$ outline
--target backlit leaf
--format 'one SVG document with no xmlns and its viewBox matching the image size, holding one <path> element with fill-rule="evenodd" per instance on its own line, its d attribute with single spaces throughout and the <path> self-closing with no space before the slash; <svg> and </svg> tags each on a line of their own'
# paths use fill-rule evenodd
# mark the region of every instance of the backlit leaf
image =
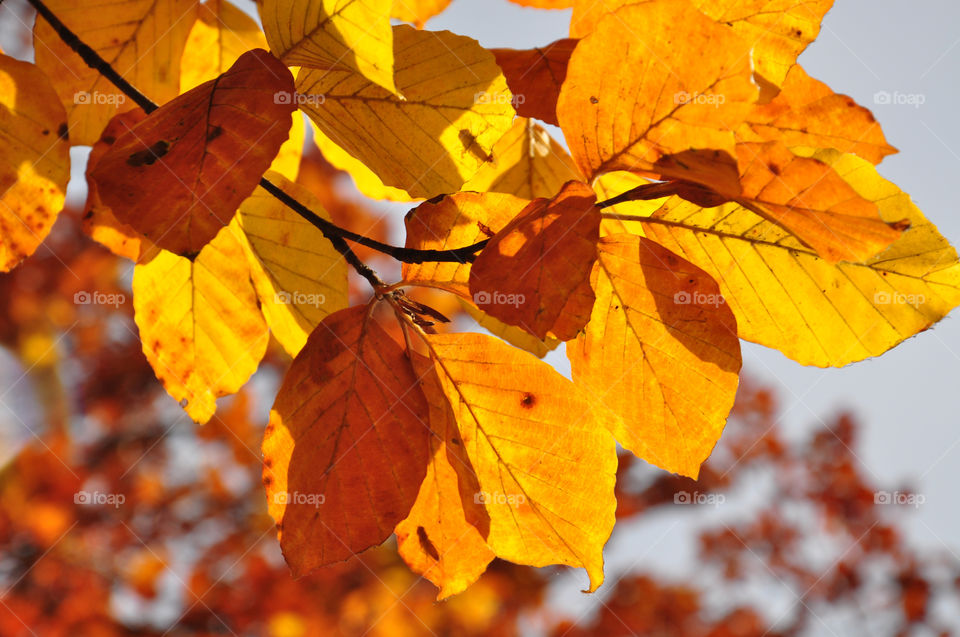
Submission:
<svg viewBox="0 0 960 637">
<path fill-rule="evenodd" d="M 260 14 L 270 50 L 287 65 L 327 70 L 342 70 L 349 74 L 356 73 L 391 93 L 395 93 L 393 54 L 393 33 L 389 24 L 393 0 L 264 0 Z"/>
<path fill-rule="evenodd" d="M 287 69 L 264 50 L 254 50 L 243 55 L 225 74 L 194 89 L 158 109 L 121 136 L 100 159 L 92 173 L 101 200 L 121 222 L 127 223 L 163 248 L 179 254 L 196 254 L 232 217 L 238 206 L 253 190 L 288 135 L 293 105 L 276 101 L 277 92 L 293 92 L 292 79 Z"/>
<path fill-rule="evenodd" d="M 45 3 L 61 21 L 126 79 L 155 102 L 162 104 L 177 96 L 180 88 L 180 63 L 185 43 L 196 16 L 198 3 L 193 0 L 92 0 L 81 2 L 70 0 L 51 0 Z M 72 144 L 93 145 L 112 116 L 135 106 L 125 95 L 97 71 L 92 69 L 64 43 L 45 20 L 37 18 L 34 30 L 36 63 L 47 73 L 68 113 Z"/>
<path fill-rule="evenodd" d="M 759 93 L 752 79 L 748 44 L 727 28 L 707 18 L 684 0 L 656 0 L 624 7 L 600 21 L 595 31 L 580 41 L 572 55 L 557 107 L 558 117 L 573 156 L 582 173 L 591 179 L 599 173 L 617 170 L 639 171 L 696 181 L 700 173 L 724 174 L 731 185 L 736 184 L 733 131 L 742 123 Z M 683 159 L 664 167 L 659 164 L 663 157 L 683 153 Z M 680 46 L 678 43 L 697 42 L 697 46 Z"/>
<path fill-rule="evenodd" d="M 180 77 L 180 93 L 185 92 L 205 82 L 213 79 L 228 70 L 241 55 L 250 49 L 267 49 L 267 41 L 255 20 L 227 0 L 208 0 L 199 6 L 197 18 L 190 32 L 183 55 Z"/>
<path fill-rule="evenodd" d="M 278 525 L 281 548 L 296 577 L 318 567 L 340 561 L 384 541 L 409 512 L 416 499 L 428 465 L 430 451 L 427 403 L 404 349 L 380 325 L 367 306 L 357 306 L 331 314 L 315 330 L 293 362 L 276 397 L 263 442 L 264 473 L 269 512 Z"/>
<path fill-rule="evenodd" d="M 503 71 L 514 98 L 515 109 L 520 116 L 540 119 L 550 124 L 559 125 L 556 114 L 556 108 L 561 86 L 566 76 L 569 59 L 577 43 L 576 39 L 561 39 L 544 46 L 527 50 L 505 49 L 492 49 L 498 64 Z"/>
<path fill-rule="evenodd" d="M 134 313 L 144 354 L 169 394 L 180 403 L 195 422 L 204 423 L 212 417 L 216 408 L 215 399 L 236 392 L 254 372 L 266 350 L 268 331 L 259 310 L 244 251 L 231 228 L 225 228 L 192 260 L 162 250 L 146 263 L 135 266 L 132 285 Z"/>
<path fill-rule="evenodd" d="M 621 417 L 612 433 L 622 445 L 644 459 L 664 469 L 697 479 L 701 463 L 707 458 L 719 438 L 735 398 L 741 362 L 736 320 L 710 275 L 650 240 L 631 235 L 616 235 L 601 239 L 599 257 L 591 279 L 597 300 L 588 326 L 567 348 L 574 381 L 588 389 L 598 402 Z"/>
<path fill-rule="evenodd" d="M 617 463 L 614 443 L 604 416 L 598 412 L 592 398 L 543 362 L 490 336 L 478 334 L 445 334 L 426 337 L 439 382 L 450 405 L 468 458 L 475 472 L 490 522 L 487 543 L 497 556 L 513 562 L 537 566 L 563 564 L 587 569 L 591 592 L 603 582 L 602 549 L 613 527 L 616 501 L 613 491 Z"/>
<path fill-rule="evenodd" d="M 512 126 L 494 146 L 491 151 L 492 161 L 484 164 L 476 174 L 462 186 L 462 190 L 504 192 L 528 199 L 554 196 L 567 181 L 580 179 L 573 161 L 562 146 L 552 138 L 542 126 L 529 119 L 517 118 Z"/>
<path fill-rule="evenodd" d="M 398 551 L 408 565 L 440 588 L 438 600 L 462 592 L 480 576 L 494 557 L 484 538 L 489 529 L 489 518 L 482 502 L 477 496 L 481 491 L 476 475 L 467 456 L 449 403 L 432 368 L 431 362 L 414 353 L 412 360 L 429 407 L 430 441 L 431 454 L 426 474 L 411 512 L 396 528 Z"/>
<path fill-rule="evenodd" d="M 70 177 L 70 165 L 67 116 L 50 82 L 37 66 L 0 54 L 0 272 L 9 271 L 34 252 L 50 231 L 64 203 L 66 187 Z"/>
<path fill-rule="evenodd" d="M 510 127 L 515 114 L 510 102 L 511 95 L 493 56 L 472 39 L 446 32 L 421 31 L 401 24 L 394 31 L 396 82 L 405 99 L 401 99 L 358 75 L 346 71 L 301 69 L 296 81 L 303 101 L 301 105 L 324 133 L 365 164 L 387 185 L 403 189 L 415 198 L 455 192 L 486 163 L 491 161 L 491 149 Z"/>
<path fill-rule="evenodd" d="M 494 236 L 475 261 L 470 271 L 469 284 L 475 303 L 489 314 L 508 324 L 519 326 L 543 340 L 549 332 L 561 340 L 572 339 L 588 320 L 594 299 L 589 283 L 589 273 L 597 257 L 596 244 L 599 237 L 600 211 L 594 207 L 595 195 L 588 185 L 574 181 L 567 184 L 554 199 L 535 199 L 512 221 Z"/>
<path fill-rule="evenodd" d="M 342 257 L 318 229 L 260 187 L 241 204 L 236 220 L 250 261 L 252 278 L 266 323 L 288 354 L 296 355 L 302 348 L 313 329 L 328 315 L 347 306 L 347 266 Z M 329 220 L 329 216 L 309 190 L 287 180 L 279 173 L 266 173 L 269 179 L 318 215 Z"/>
<path fill-rule="evenodd" d="M 863 198 L 877 203 L 881 217 L 888 222 L 907 218 L 911 225 L 885 252 L 863 263 L 828 263 L 781 228 L 735 204 L 705 209 L 675 197 L 669 199 L 643 224 L 648 237 L 704 269 L 716 279 L 725 298 L 737 318 L 740 337 L 772 347 L 805 365 L 840 366 L 883 353 L 903 340 L 931 326 L 960 303 L 960 268 L 955 251 L 911 202 L 909 196 L 879 176 L 869 162 L 833 151 L 820 151 L 812 156 L 833 167 Z"/>
</svg>

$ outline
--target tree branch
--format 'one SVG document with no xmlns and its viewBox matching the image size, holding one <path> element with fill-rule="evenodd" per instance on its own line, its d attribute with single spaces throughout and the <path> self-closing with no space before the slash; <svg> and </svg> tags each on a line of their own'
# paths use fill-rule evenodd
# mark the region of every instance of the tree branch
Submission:
<svg viewBox="0 0 960 637">
<path fill-rule="evenodd" d="M 364 264 L 352 251 L 345 240 L 349 240 L 385 254 L 403 262 L 418 263 L 429 261 L 438 261 L 465 263 L 472 262 L 476 255 L 488 242 L 483 241 L 470 246 L 447 250 L 419 250 L 389 245 L 342 228 L 321 217 L 266 178 L 260 178 L 260 186 L 320 230 L 352 266 L 374 286 L 383 285 L 370 268 Z M 158 105 L 121 76 L 113 67 L 74 33 L 40 0 L 27 0 L 47 22 L 48 22 L 65 44 L 78 54 L 89 67 L 99 72 L 145 111 L 149 113 L 157 109 Z"/>
</svg>

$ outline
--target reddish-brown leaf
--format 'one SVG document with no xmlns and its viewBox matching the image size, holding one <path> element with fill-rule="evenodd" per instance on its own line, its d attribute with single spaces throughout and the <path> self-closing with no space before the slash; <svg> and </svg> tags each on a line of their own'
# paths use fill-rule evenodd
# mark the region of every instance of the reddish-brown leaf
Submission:
<svg viewBox="0 0 960 637">
<path fill-rule="evenodd" d="M 294 105 L 290 100 L 277 99 L 277 94 L 294 94 L 292 77 L 284 65 L 264 50 L 246 52 L 226 73 L 185 93 L 154 112 L 118 138 L 111 149 L 102 156 L 91 174 L 102 202 L 111 209 L 118 220 L 133 227 L 161 247 L 181 255 L 197 254 L 231 218 L 242 200 L 249 196 L 287 137 Z"/>
<path fill-rule="evenodd" d="M 527 50 L 505 49 L 491 49 L 503 72 L 514 98 L 514 108 L 520 116 L 536 118 L 551 124 L 559 126 L 556 113 L 556 108 L 561 86 L 566 76 L 568 62 L 578 40 L 566 38 L 551 43 L 545 46 Z"/>
</svg>

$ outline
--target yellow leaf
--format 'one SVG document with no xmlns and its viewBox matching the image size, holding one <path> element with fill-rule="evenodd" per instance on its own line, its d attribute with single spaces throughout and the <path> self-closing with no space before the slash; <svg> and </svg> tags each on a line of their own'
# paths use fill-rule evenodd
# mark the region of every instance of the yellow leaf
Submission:
<svg viewBox="0 0 960 637">
<path fill-rule="evenodd" d="M 445 10 L 449 5 L 452 0 L 393 0 L 392 17 L 404 21 L 412 23 L 418 28 L 422 29 L 428 20 Z"/>
<path fill-rule="evenodd" d="M 600 240 L 600 255 L 591 280 L 597 299 L 588 327 L 567 348 L 574 381 L 590 391 L 596 401 L 622 418 L 615 421 L 614 437 L 625 447 L 658 467 L 696 479 L 702 462 L 707 459 L 720 436 L 735 397 L 741 362 L 736 320 L 709 274 L 651 241 L 631 235 L 615 235 Z"/>
<path fill-rule="evenodd" d="M 265 320 L 278 341 L 292 357 L 303 348 L 309 334 L 327 315 L 348 306 L 347 265 L 341 256 L 319 230 L 260 187 L 243 202 L 234 221 L 241 236 L 249 262 L 253 281 Z M 278 173 L 266 173 L 271 181 L 320 216 L 329 220 L 329 216 L 309 190 L 286 179 Z"/>
<path fill-rule="evenodd" d="M 409 202 L 415 199 L 402 189 L 385 186 L 378 176 L 362 162 L 354 157 L 331 139 L 319 128 L 315 122 L 310 120 L 314 142 L 321 152 L 325 160 L 335 167 L 349 174 L 358 190 L 367 197 L 378 200 L 387 200 L 401 202 Z"/>
<path fill-rule="evenodd" d="M 912 225 L 883 253 L 861 264 L 841 262 L 833 266 L 776 225 L 733 203 L 705 209 L 673 196 L 643 223 L 647 236 L 704 269 L 716 279 L 737 320 L 741 338 L 772 347 L 804 365 L 839 366 L 881 354 L 903 340 L 931 326 L 960 303 L 960 271 L 955 250 L 913 204 L 908 195 L 880 177 L 869 161 L 825 149 L 811 156 L 831 166 L 861 196 L 878 204 L 880 216 L 888 222 L 906 218 Z"/>
<path fill-rule="evenodd" d="M 227 71 L 242 54 L 251 49 L 267 49 L 267 42 L 256 21 L 227 0 L 208 0 L 199 6 L 197 18 L 190 32 L 182 57 L 180 77 L 180 93 L 185 92 Z"/>
<path fill-rule="evenodd" d="M 427 578 L 440 588 L 438 599 L 442 600 L 463 591 L 483 573 L 494 555 L 481 534 L 489 529 L 489 520 L 483 505 L 476 496 L 480 491 L 476 475 L 467 457 L 449 404 L 429 361 L 414 352 L 412 361 L 429 407 L 430 441 L 431 457 L 416 500 L 407 517 L 396 526 L 398 552 L 411 569 Z"/>
<path fill-rule="evenodd" d="M 70 177 L 70 166 L 67 116 L 50 82 L 37 66 L 0 54 L 0 169 L 0 272 L 9 271 L 34 252 L 50 231 L 64 203 L 66 187 Z"/>
<path fill-rule="evenodd" d="M 543 339 L 538 338 L 522 328 L 504 323 L 477 307 L 473 302 L 460 298 L 459 300 L 466 313 L 482 327 L 510 344 L 530 352 L 542 359 L 549 352 L 555 349 L 562 341 L 552 335 L 548 335 Z"/>
<path fill-rule="evenodd" d="M 603 582 L 603 546 L 613 529 L 616 499 L 613 491 L 617 466 L 615 446 L 605 415 L 599 414 L 593 399 L 542 361 L 495 338 L 479 334 L 426 335 L 439 382 L 451 406 L 465 451 L 479 481 L 480 493 L 476 496 L 484 503 L 491 522 L 486 542 L 498 557 L 517 563 L 538 566 L 558 563 L 587 569 L 592 592 Z"/>
<path fill-rule="evenodd" d="M 180 85 L 180 63 L 186 41 L 195 18 L 198 4 L 195 0 L 131 0 L 119 3 L 114 0 L 93 0 L 82 2 L 71 0 L 50 0 L 46 4 L 60 20 L 138 89 L 160 105 L 178 96 Z M 134 106 L 123 93 L 97 71 L 92 69 L 65 44 L 44 19 L 37 19 L 34 29 L 35 53 L 37 63 L 49 76 L 68 113 L 72 144 L 93 145 L 112 116 Z"/>
<path fill-rule="evenodd" d="M 644 236 L 643 229 L 641 224 L 628 218 L 632 216 L 647 216 L 659 207 L 662 202 L 658 200 L 634 200 L 621 203 L 603 209 L 604 217 L 601 223 L 600 236 L 628 233 Z M 610 199 L 641 185 L 652 183 L 648 180 L 633 173 L 622 171 L 609 172 L 599 176 L 594 180 L 593 187 L 599 201 Z M 624 214 L 624 219 L 616 217 Z"/>
<path fill-rule="evenodd" d="M 315 568 L 346 559 L 385 540 L 410 511 L 424 477 L 429 458 L 428 408 L 404 349 L 381 327 L 368 306 L 355 306 L 330 315 L 317 327 L 290 367 L 275 400 L 263 441 L 264 476 L 269 512 L 277 523 L 284 556 L 297 577 Z"/>
<path fill-rule="evenodd" d="M 748 45 L 733 32 L 704 16 L 685 0 L 658 0 L 626 6 L 601 20 L 596 29 L 578 44 L 572 55 L 557 107 L 558 118 L 580 172 L 592 180 L 599 173 L 620 170 L 660 174 L 671 177 L 696 181 L 699 173 L 723 173 L 731 183 L 736 183 L 733 131 L 741 124 L 758 96 L 757 86 L 753 84 Z M 661 159 L 683 153 L 683 161 L 673 162 L 668 169 L 660 165 Z M 644 33 L 642 43 L 637 43 L 637 31 Z M 697 46 L 677 45 L 697 41 Z"/>
<path fill-rule="evenodd" d="M 250 279 L 250 271 L 242 246 L 228 225 L 192 260 L 163 250 L 145 264 L 135 266 L 133 280 L 134 319 L 139 328 L 144 354 L 169 394 L 180 403 L 195 422 L 204 423 L 212 417 L 216 409 L 215 398 L 236 392 L 255 371 L 265 351 L 268 340 L 267 327 L 257 307 L 256 293 Z"/>
<path fill-rule="evenodd" d="M 289 66 L 299 66 L 324 70 L 340 70 L 348 75 L 356 73 L 392 94 L 398 91 L 394 82 L 393 35 L 390 24 L 390 14 L 394 0 L 264 0 L 260 14 L 267 40 L 273 53 Z"/>
<path fill-rule="evenodd" d="M 580 179 L 572 160 L 564 148 L 552 138 L 542 126 L 530 119 L 517 118 L 511 127 L 493 147 L 491 153 L 493 161 L 484 164 L 476 174 L 462 186 L 463 190 L 503 192 L 528 199 L 554 196 L 566 182 Z"/>
<path fill-rule="evenodd" d="M 368 167 L 387 185 L 403 189 L 413 198 L 429 198 L 439 194 L 455 192 L 487 162 L 491 161 L 491 148 L 510 128 L 515 113 L 510 103 L 511 97 L 504 78 L 492 55 L 473 40 L 447 32 L 420 31 L 401 24 L 394 29 L 396 80 L 404 100 L 350 71 L 301 69 L 296 80 L 302 107 L 323 132 Z"/>
</svg>

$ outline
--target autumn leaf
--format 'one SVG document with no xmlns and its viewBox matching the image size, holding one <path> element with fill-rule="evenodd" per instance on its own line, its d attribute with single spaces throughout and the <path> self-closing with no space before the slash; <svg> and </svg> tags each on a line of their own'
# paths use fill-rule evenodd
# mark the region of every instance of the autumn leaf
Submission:
<svg viewBox="0 0 960 637">
<path fill-rule="evenodd" d="M 905 220 L 896 220 L 889 223 L 880 218 L 876 204 L 862 197 L 830 167 L 816 159 L 797 156 L 787 150 L 778 141 L 762 144 L 739 144 L 737 149 L 742 171 L 741 178 L 742 190 L 737 201 L 764 217 L 781 225 L 827 260 L 834 263 L 841 260 L 863 261 L 881 252 L 896 239 L 908 224 Z"/>
<path fill-rule="evenodd" d="M 121 3 L 110 0 L 93 0 L 80 3 L 70 0 L 51 0 L 45 3 L 81 40 L 106 59 L 123 77 L 156 102 L 164 103 L 178 96 L 180 81 L 180 60 L 199 4 L 193 0 L 131 0 Z M 45 20 L 37 18 L 34 33 L 36 63 L 50 78 L 68 114 L 72 145 L 93 145 L 114 114 L 133 107 L 126 96 L 97 71 L 92 69 L 64 43 Z"/>
<path fill-rule="evenodd" d="M 426 32 L 401 24 L 394 31 L 396 82 L 405 99 L 399 98 L 361 76 L 344 70 L 301 70 L 297 78 L 297 88 L 303 100 L 302 107 L 325 134 L 368 167 L 387 185 L 403 189 L 413 198 L 427 198 L 456 191 L 487 162 L 492 161 L 490 150 L 511 126 L 515 113 L 510 103 L 511 95 L 493 56 L 472 39 L 446 32 Z"/>
<path fill-rule="evenodd" d="M 426 201 L 408 213 L 405 219 L 406 233 L 406 247 L 411 249 L 440 250 L 465 247 L 490 239 L 494 234 L 502 229 L 523 210 L 529 201 L 508 194 L 460 192 L 442 198 L 438 202 Z M 402 273 L 404 281 L 418 285 L 438 288 L 458 295 L 465 299 L 472 300 L 469 284 L 471 264 L 466 262 L 445 262 L 427 261 L 422 263 L 404 263 Z"/>
<path fill-rule="evenodd" d="M 869 162 L 828 149 L 811 155 L 831 167 L 864 199 L 875 202 L 884 221 L 908 220 L 911 226 L 883 253 L 862 263 L 829 263 L 784 230 L 735 203 L 705 209 L 675 197 L 667 200 L 648 218 L 641 218 L 647 236 L 702 268 L 717 280 L 723 295 L 736 317 L 741 338 L 775 348 L 804 365 L 839 366 L 880 354 L 938 321 L 960 303 L 960 269 L 955 251 L 900 189 L 880 177 Z"/>
<path fill-rule="evenodd" d="M 484 164 L 475 175 L 462 185 L 462 190 L 482 192 L 502 192 L 529 199 L 554 196 L 566 182 L 580 179 L 573 161 L 562 146 L 540 125 L 529 119 L 517 118 L 509 130 L 494 145 L 491 151 L 492 161 Z"/>
<path fill-rule="evenodd" d="M 577 43 L 576 39 L 560 39 L 545 46 L 527 50 L 505 49 L 492 49 L 498 64 L 503 71 L 510 89 L 514 96 L 514 102 L 518 115 L 523 117 L 538 118 L 549 124 L 559 125 L 556 114 L 556 108 L 561 86 L 565 80 L 569 59 Z"/>
<path fill-rule="evenodd" d="M 574 381 L 588 389 L 598 402 L 620 416 L 612 433 L 619 443 L 642 458 L 666 470 L 697 479 L 701 463 L 706 460 L 720 436 L 736 394 L 741 362 L 736 320 L 710 275 L 650 240 L 630 235 L 613 235 L 600 240 L 599 258 L 590 279 L 597 298 L 587 329 L 567 346 Z"/>
<path fill-rule="evenodd" d="M 412 197 L 404 190 L 384 185 L 381 179 L 361 161 L 353 156 L 330 138 L 319 127 L 311 118 L 310 122 L 312 131 L 313 141 L 322 154 L 324 159 L 336 168 L 349 174 L 359 192 L 372 199 L 408 202 L 417 199 Z"/>
<path fill-rule="evenodd" d="M 143 258 L 147 260 L 154 255 L 158 249 L 151 241 L 131 226 L 118 220 L 109 207 L 105 206 L 100 199 L 96 182 L 90 175 L 102 157 L 113 147 L 119 137 L 144 119 L 147 115 L 140 107 L 114 116 L 107 125 L 100 138 L 93 146 L 87 161 L 86 175 L 87 179 L 87 197 L 83 219 L 83 229 L 93 239 L 103 245 L 116 255 L 138 262 Z"/>
<path fill-rule="evenodd" d="M 203 84 L 159 108 L 119 138 L 101 158 L 91 174 L 101 200 L 121 222 L 127 223 L 164 249 L 180 254 L 195 254 L 229 222 L 237 207 L 253 190 L 289 133 L 289 118 L 295 106 L 276 99 L 277 93 L 293 94 L 292 78 L 286 68 L 264 50 L 254 50 L 243 55 L 228 71 L 215 80 Z"/>
<path fill-rule="evenodd" d="M 728 27 L 749 44 L 756 72 L 767 81 L 779 87 L 800 53 L 819 35 L 821 20 L 833 4 L 833 0 L 804 0 L 800 2 L 793 0 L 692 0 L 692 4 L 713 20 Z M 632 4 L 635 0 L 576 0 L 571 20 L 570 37 L 583 38 L 593 31 L 605 16 L 628 4 Z"/>
<path fill-rule="evenodd" d="M 810 77 L 800 65 L 793 65 L 787 75 L 780 92 L 771 102 L 755 106 L 744 124 L 735 132 L 739 140 L 751 142 L 778 141 L 789 147 L 833 148 L 844 153 L 854 153 L 876 164 L 886 156 L 897 151 L 887 143 L 880 127 L 869 110 L 858 105 L 849 97 L 835 93 L 825 84 Z"/>
<path fill-rule="evenodd" d="M 478 334 L 425 335 L 438 381 L 451 407 L 465 451 L 480 486 L 477 499 L 483 502 L 490 520 L 486 542 L 498 557 L 517 563 L 538 566 L 561 564 L 586 568 L 592 592 L 603 582 L 603 547 L 613 527 L 616 502 L 613 491 L 617 463 L 614 443 L 603 415 L 598 413 L 591 398 L 545 363 L 490 336 Z"/>
<path fill-rule="evenodd" d="M 391 15 L 394 18 L 414 24 L 417 28 L 422 29 L 428 20 L 442 12 L 449 6 L 451 0 L 394 0 Z"/>
<path fill-rule="evenodd" d="M 266 39 L 255 20 L 227 0 L 208 0 L 198 6 L 197 18 L 190 31 L 182 57 L 180 77 L 180 92 L 183 93 L 226 72 L 242 54 L 252 49 L 267 49 Z"/>
<path fill-rule="evenodd" d="M 254 193 L 241 204 L 236 220 L 251 269 L 251 275 L 265 320 L 277 339 L 288 353 L 294 356 L 302 349 L 311 331 L 328 315 L 347 306 L 347 265 L 324 234 L 260 187 Z M 329 216 L 314 196 L 305 188 L 289 181 L 277 173 L 267 173 L 267 178 L 322 217 L 329 220 Z"/>
<path fill-rule="evenodd" d="M 164 250 L 142 265 L 135 265 L 132 285 L 134 313 L 144 354 L 168 393 L 180 403 L 195 422 L 204 423 L 212 417 L 216 408 L 215 399 L 236 392 L 254 372 L 265 352 L 268 339 L 267 327 L 260 313 L 246 258 L 240 243 L 228 226 L 192 260 Z"/>
<path fill-rule="evenodd" d="M 368 306 L 357 306 L 331 314 L 316 328 L 292 364 L 277 395 L 263 441 L 264 476 L 269 512 L 278 525 L 281 548 L 296 577 L 320 566 L 340 561 L 385 540 L 409 513 L 425 475 L 430 456 L 428 408 L 410 362 L 400 344 L 381 326 Z"/>
<path fill-rule="evenodd" d="M 50 231 L 64 203 L 67 183 L 70 177 L 70 165 L 67 116 L 57 97 L 49 80 L 39 68 L 0 53 L 0 138 L 2 145 L 0 152 L 0 273 L 9 271 L 34 252 Z"/>
<path fill-rule="evenodd" d="M 474 262 L 469 275 L 470 290 L 478 306 L 492 316 L 508 324 L 519 326 L 541 339 L 551 334 L 562 340 L 573 339 L 589 318 L 594 299 L 589 283 L 589 272 L 597 258 L 596 243 L 599 237 L 600 211 L 594 207 L 595 194 L 585 183 L 574 181 L 565 185 L 555 198 L 534 200 L 512 221 L 493 237 Z"/>
<path fill-rule="evenodd" d="M 484 538 L 489 529 L 489 518 L 482 502 L 476 497 L 481 491 L 476 475 L 467 456 L 449 403 L 430 362 L 414 352 L 412 361 L 429 407 L 430 443 L 430 457 L 426 474 L 410 513 L 396 528 L 398 552 L 411 569 L 429 579 L 440 588 L 437 599 L 441 600 L 462 592 L 480 576 L 494 557 Z"/>
<path fill-rule="evenodd" d="M 346 2 L 339 0 L 264 0 L 260 13 L 270 50 L 287 65 L 326 70 L 341 70 L 348 74 L 356 73 L 392 94 L 398 91 L 394 82 L 393 37 L 390 21 L 393 0 L 353 0 Z"/>
<path fill-rule="evenodd" d="M 709 19 L 684 0 L 656 0 L 646 3 L 626 6 L 601 20 L 595 31 L 580 41 L 572 55 L 557 107 L 558 119 L 581 173 L 592 180 L 599 173 L 620 170 L 650 173 L 702 183 L 700 175 L 725 175 L 729 189 L 736 185 L 734 130 L 743 122 L 759 92 L 752 80 L 748 45 L 729 29 Z M 662 166 L 662 158 L 683 153 L 683 160 Z M 697 42 L 698 46 L 677 46 L 677 42 Z"/>
</svg>

